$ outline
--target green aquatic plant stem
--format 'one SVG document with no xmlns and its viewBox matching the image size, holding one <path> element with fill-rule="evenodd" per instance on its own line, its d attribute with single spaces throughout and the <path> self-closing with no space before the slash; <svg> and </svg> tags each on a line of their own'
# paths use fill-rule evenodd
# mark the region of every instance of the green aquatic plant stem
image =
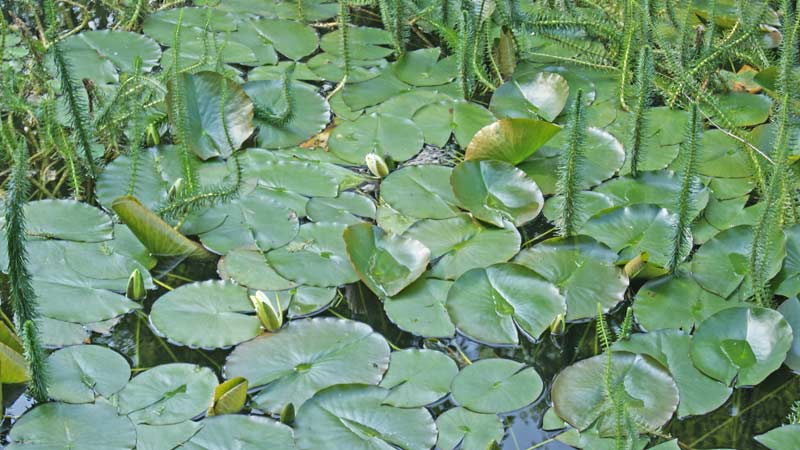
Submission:
<svg viewBox="0 0 800 450">
<path fill-rule="evenodd" d="M 652 94 L 651 80 L 654 76 L 654 70 L 652 52 L 649 46 L 643 46 L 640 52 L 638 60 L 636 80 L 636 99 L 633 111 L 633 126 L 631 135 L 630 152 L 630 170 L 633 177 L 638 176 L 640 162 L 643 150 L 643 136 L 646 125 L 647 111 L 650 105 Z"/>
<path fill-rule="evenodd" d="M 675 272 L 690 248 L 692 244 L 691 226 L 692 222 L 692 207 L 698 187 L 697 174 L 697 166 L 700 130 L 699 114 L 697 104 L 692 104 L 690 111 L 689 118 L 686 129 L 686 136 L 680 147 L 680 157 L 683 163 L 680 175 L 681 186 L 677 203 L 677 221 L 673 231 L 671 252 L 667 268 L 671 273 Z"/>
<path fill-rule="evenodd" d="M 189 147 L 188 124 L 188 111 L 184 96 L 186 75 L 182 73 L 180 67 L 181 45 L 181 33 L 184 10 L 180 9 L 174 33 L 173 46 L 174 55 L 173 68 L 171 76 L 170 105 L 173 132 L 173 136 L 176 141 L 180 154 L 183 177 L 185 185 L 184 189 L 190 194 L 197 189 L 197 181 L 195 168 L 192 159 L 191 151 Z"/>
<path fill-rule="evenodd" d="M 619 105 L 625 112 L 629 110 L 625 97 L 628 83 L 628 75 L 632 49 L 634 42 L 635 30 L 636 30 L 634 18 L 634 7 L 633 0 L 624 0 L 624 16 L 623 29 L 624 35 L 621 48 L 619 52 L 619 66 L 618 99 Z"/>
<path fill-rule="evenodd" d="M 583 105 L 583 92 L 580 88 L 576 94 L 569 121 L 567 132 L 569 133 L 567 145 L 562 154 L 558 172 L 556 187 L 557 194 L 562 200 L 561 210 L 555 224 L 561 236 L 573 236 L 577 231 L 577 218 L 580 207 L 578 196 L 580 189 L 580 169 L 583 157 L 583 144 L 585 131 Z"/>
</svg>

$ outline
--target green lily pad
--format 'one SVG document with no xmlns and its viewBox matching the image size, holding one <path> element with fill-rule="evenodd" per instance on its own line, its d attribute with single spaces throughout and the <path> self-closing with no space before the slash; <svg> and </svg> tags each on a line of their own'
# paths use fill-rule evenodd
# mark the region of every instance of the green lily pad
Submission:
<svg viewBox="0 0 800 450">
<path fill-rule="evenodd" d="M 267 291 L 280 291 L 295 288 L 297 284 L 280 276 L 267 261 L 263 253 L 255 250 L 237 249 L 227 253 L 218 263 L 218 272 L 221 278 L 252 289 Z"/>
<path fill-rule="evenodd" d="M 107 398 L 124 388 L 130 378 L 131 372 L 130 366 L 125 358 L 111 349 L 94 345 L 79 345 L 65 348 L 52 353 L 47 360 L 48 386 L 48 395 L 52 399 L 69 403 L 94 403 L 96 395 Z"/>
<path fill-rule="evenodd" d="M 771 98 L 765 95 L 760 95 L 738 92 L 732 92 L 719 96 L 717 100 L 720 108 L 733 125 L 739 127 L 744 127 L 757 125 L 765 122 L 769 117 L 772 106 L 772 102 Z"/>
<path fill-rule="evenodd" d="M 398 78 L 394 71 L 390 70 L 383 70 L 378 76 L 367 80 L 354 83 L 347 83 L 342 89 L 342 94 L 341 98 L 345 106 L 352 111 L 359 111 L 372 106 L 379 105 L 388 100 L 404 92 L 407 92 L 413 88 Z M 398 117 L 410 118 L 410 112 L 405 111 Z M 386 113 L 378 108 L 374 111 L 368 112 Z M 347 118 L 342 115 L 336 114 L 340 118 Z"/>
<path fill-rule="evenodd" d="M 502 228 L 498 228 L 484 225 L 466 214 L 460 214 L 454 217 L 446 219 L 427 219 L 418 221 L 405 231 L 404 236 L 418 240 L 431 250 L 431 257 L 434 262 L 430 273 L 432 277 L 453 280 L 471 269 L 508 261 L 519 252 L 522 237 L 511 222 L 505 222 Z"/>
<path fill-rule="evenodd" d="M 749 307 L 743 306 L 719 311 L 702 322 L 694 334 L 691 350 L 691 357 L 696 367 L 710 377 L 729 385 L 734 384 L 738 387 L 756 385 L 781 366 L 792 344 L 792 329 L 780 313 L 770 309 L 753 306 Z"/>
<path fill-rule="evenodd" d="M 591 318 L 597 314 L 597 303 L 601 304 L 605 312 L 612 309 L 624 299 L 629 282 L 622 270 L 615 265 L 617 254 L 605 246 L 586 236 L 579 236 L 571 238 L 556 238 L 545 240 L 532 247 L 522 250 L 515 258 L 513 262 L 524 265 L 555 285 L 564 297 L 566 302 L 566 320 L 570 321 Z M 597 283 L 601 278 L 604 283 Z"/>
<path fill-rule="evenodd" d="M 800 424 L 789 424 L 771 430 L 761 435 L 755 436 L 755 440 L 762 444 L 771 450 L 792 450 L 798 448 L 800 445 Z"/>
<path fill-rule="evenodd" d="M 459 212 L 456 199 L 449 181 L 452 172 L 452 168 L 436 165 L 420 165 L 416 166 L 408 166 L 393 172 L 381 183 L 381 199 L 401 214 L 420 219 L 428 218 L 437 219 L 443 219 L 456 216 Z"/>
<path fill-rule="evenodd" d="M 680 399 L 677 412 L 680 419 L 689 416 L 706 414 L 722 406 L 732 393 L 732 389 L 725 385 L 703 374 L 693 365 L 689 356 L 692 339 L 692 335 L 676 330 L 659 330 L 654 332 L 633 334 L 630 339 L 617 342 L 613 345 L 614 350 L 647 355 L 653 358 L 669 370 L 678 388 Z"/>
<path fill-rule="evenodd" d="M 71 75 L 76 79 L 89 79 L 98 84 L 110 84 L 118 82 L 118 72 L 134 73 L 134 62 L 137 57 L 141 59 L 141 71 L 148 72 L 156 67 L 161 56 L 161 49 L 157 43 L 145 35 L 124 31 L 100 30 L 95 31 L 87 30 L 64 39 L 59 45 L 67 61 L 71 63 Z"/>
<path fill-rule="evenodd" d="M 310 86 L 297 82 L 290 82 L 291 104 L 291 113 L 288 121 L 281 123 L 270 122 L 256 114 L 253 121 L 258 128 L 258 144 L 265 148 L 284 148 L 302 143 L 323 130 L 330 120 L 330 107 L 325 99 Z M 283 113 L 287 107 L 282 80 L 263 80 L 248 82 L 242 86 L 247 95 L 251 98 L 257 111 L 262 108 L 277 115 Z"/>
<path fill-rule="evenodd" d="M 87 204 L 71 200 L 41 200 L 25 203 L 24 210 L 26 227 L 25 231 L 29 239 L 58 239 L 79 242 L 98 242 L 111 240 L 113 236 L 113 224 L 111 218 L 104 212 Z M 0 226 L 4 226 L 5 220 L 0 218 Z"/>
<path fill-rule="evenodd" d="M 308 317 L 316 314 L 327 308 L 337 297 L 337 290 L 334 288 L 323 288 L 308 286 L 300 286 L 289 291 L 289 301 L 288 316 L 291 318 L 299 318 Z"/>
<path fill-rule="evenodd" d="M 131 185 L 133 189 L 131 194 L 147 207 L 153 209 L 166 202 L 169 186 L 168 182 L 164 178 L 164 174 L 159 170 L 161 155 L 155 147 L 140 151 L 138 158 L 135 160 L 136 176 L 133 175 L 134 159 L 129 155 L 122 154 L 106 165 L 98 177 L 95 188 L 95 194 L 99 203 L 110 210 L 114 200 L 129 193 Z"/>
<path fill-rule="evenodd" d="M 384 404 L 388 391 L 377 386 L 351 385 L 334 386 L 318 393 L 298 410 L 296 421 L 296 436 L 298 448 L 302 450 L 337 450 L 343 448 L 359 450 L 398 448 L 404 450 L 428 450 L 435 444 L 437 433 L 435 423 L 429 412 L 423 408 L 399 408 Z"/>
<path fill-rule="evenodd" d="M 348 226 L 345 230 L 344 235 L 348 257 L 360 279 L 377 295 L 381 297 L 390 297 L 396 295 L 420 276 L 426 270 L 429 260 L 430 250 L 418 241 L 409 238 L 393 235 L 386 235 L 381 228 L 366 223 Z"/>
<path fill-rule="evenodd" d="M 786 366 L 795 371 L 800 371 L 800 301 L 796 296 L 783 302 L 777 309 L 784 317 L 792 329 L 793 333 L 793 341 L 785 362 Z"/>
<path fill-rule="evenodd" d="M 372 60 L 386 57 L 393 53 L 391 46 L 393 41 L 390 33 L 380 28 L 362 27 L 350 26 L 348 31 L 350 58 L 357 60 Z M 325 52 L 335 55 L 342 55 L 341 40 L 341 30 L 338 29 L 326 34 L 320 39 L 320 48 Z"/>
<path fill-rule="evenodd" d="M 248 169 L 245 176 L 255 178 L 259 186 L 278 193 L 290 192 L 298 195 L 316 197 L 337 197 L 339 190 L 359 185 L 364 181 L 363 177 L 347 169 L 328 163 L 276 156 L 271 151 L 251 149 L 246 153 Z M 301 203 L 298 198 L 293 203 Z M 281 203 L 291 203 L 285 200 Z"/>
<path fill-rule="evenodd" d="M 267 260 L 280 276 L 297 283 L 320 287 L 332 287 L 355 282 L 359 279 L 347 257 L 346 245 L 343 238 L 343 233 L 346 227 L 344 224 L 330 223 L 308 223 L 301 226 L 295 240 L 285 246 L 267 253 Z"/>
<path fill-rule="evenodd" d="M 441 51 L 437 46 L 433 48 L 425 48 L 407 52 L 400 56 L 397 62 L 394 66 L 394 70 L 399 79 L 409 84 L 416 86 L 433 86 L 445 84 L 453 80 L 456 76 L 457 62 L 454 56 L 447 57 L 441 60 L 439 58 Z"/>
<path fill-rule="evenodd" d="M 467 146 L 479 130 L 495 121 L 494 115 L 484 107 L 478 104 L 460 99 L 447 98 L 432 102 L 415 110 L 411 118 L 414 122 L 423 132 L 425 142 L 443 148 L 449 141 L 451 136 L 454 136 L 456 141 L 462 148 Z"/>
<path fill-rule="evenodd" d="M 119 413 L 126 414 L 136 424 L 164 425 L 175 424 L 188 420 L 206 412 L 213 399 L 214 390 L 218 383 L 216 375 L 208 368 L 186 363 L 173 363 L 156 366 L 136 376 L 117 395 Z"/>
<path fill-rule="evenodd" d="M 334 198 L 318 197 L 312 198 L 307 205 L 307 214 L 309 219 L 315 222 L 336 222 L 348 224 L 356 224 L 362 222 L 362 219 L 374 219 L 376 214 L 376 207 L 374 201 L 369 197 L 365 195 L 353 192 L 341 192 L 339 196 Z"/>
<path fill-rule="evenodd" d="M 494 159 L 508 162 L 515 165 L 526 159 L 559 132 L 561 128 L 550 123 L 538 120 L 517 118 L 519 119 L 503 119 L 486 126 L 476 133 L 465 152 L 465 160 L 477 160 Z"/>
<path fill-rule="evenodd" d="M 565 313 L 566 306 L 564 297 L 559 293 L 557 287 L 526 267 L 518 264 L 500 263 L 489 267 L 472 269 L 458 278 L 448 293 L 447 308 L 453 321 L 460 332 L 477 341 L 490 344 L 504 344 L 515 345 L 519 343 L 517 326 L 528 336 L 536 339 L 545 331 L 557 316 Z"/>
<path fill-rule="evenodd" d="M 182 96 L 187 116 L 186 130 L 181 134 L 186 136 L 188 147 L 203 160 L 215 157 L 229 158 L 253 132 L 253 103 L 239 84 L 215 72 L 201 72 L 194 74 L 182 74 Z M 166 98 L 171 99 L 175 94 L 171 91 L 177 87 L 174 80 L 169 86 L 170 92 Z M 172 115 L 173 107 L 167 108 Z"/>
<path fill-rule="evenodd" d="M 261 331 L 261 325 L 258 318 L 253 315 L 254 308 L 248 297 L 248 293 L 245 288 L 229 283 L 212 280 L 184 285 L 160 297 L 152 306 L 150 320 L 155 331 L 165 336 L 172 342 L 193 347 L 210 348 L 222 348 L 238 344 L 258 336 Z"/>
<path fill-rule="evenodd" d="M 420 278 L 395 296 L 384 300 L 384 310 L 388 318 L 400 329 L 419 336 L 430 337 L 452 337 L 456 331 L 445 306 L 448 292 L 452 284 L 451 281 L 441 280 L 430 278 Z"/>
<path fill-rule="evenodd" d="M 259 36 L 271 42 L 275 49 L 277 51 L 288 58 L 294 60 L 299 60 L 313 53 L 317 48 L 319 39 L 317 33 L 312 27 L 297 21 L 277 19 L 259 19 L 252 22 L 253 27 Z"/>
<path fill-rule="evenodd" d="M 522 171 L 510 164 L 502 161 L 485 160 L 483 161 L 464 161 L 455 167 L 451 175 L 451 182 L 454 193 L 459 202 L 476 217 L 499 227 L 503 227 L 506 220 L 511 221 L 516 227 L 535 219 L 541 211 L 544 201 L 542 194 L 535 182 Z"/>
<path fill-rule="evenodd" d="M 340 82 L 344 79 L 345 71 L 345 62 L 341 55 L 335 53 L 325 52 L 317 54 L 308 61 L 308 66 L 316 75 L 325 80 L 331 82 Z M 378 77 L 389 65 L 388 60 L 381 58 L 363 60 L 355 59 L 350 61 L 350 72 L 347 78 L 348 83 L 356 83 L 363 82 Z"/>
<path fill-rule="evenodd" d="M 451 382 L 458 372 L 458 368 L 455 362 L 447 355 L 439 351 L 410 348 L 406 350 L 392 352 L 388 370 L 379 386 L 391 390 L 382 403 L 393 406 L 407 408 L 426 406 L 439 400 L 449 394 Z"/>
<path fill-rule="evenodd" d="M 462 407 L 457 407 L 448 410 L 435 419 L 439 433 L 437 448 L 443 450 L 454 450 L 458 448 L 464 450 L 486 450 L 494 442 L 501 442 L 504 436 L 504 426 L 497 414 L 486 414 L 476 413 Z"/>
<path fill-rule="evenodd" d="M 292 450 L 296 449 L 293 432 L 291 428 L 283 424 L 264 417 L 228 414 L 204 419 L 201 423 L 202 427 L 189 441 L 178 448 L 188 450 L 228 450 L 236 448 L 245 448 L 255 450 Z"/>
<path fill-rule="evenodd" d="M 336 127 L 332 132 L 328 142 L 329 150 L 335 155 L 353 164 L 363 164 L 366 156 L 371 153 L 384 157 L 388 156 L 397 161 L 404 161 L 414 156 L 421 150 L 424 143 L 423 133 L 411 120 L 399 117 L 383 114 L 373 113 L 361 117 L 352 122 L 346 122 Z"/>
<path fill-rule="evenodd" d="M 133 450 L 138 442 L 135 427 L 127 417 L 119 416 L 112 406 L 105 404 L 84 404 L 76 405 L 61 403 L 47 403 L 38 406 L 21 417 L 14 425 L 9 436 L 11 442 L 6 448 L 10 450 L 51 450 L 71 448 L 85 450 Z"/>
<path fill-rule="evenodd" d="M 0 364 L 3 368 L 0 374 L 0 380 L 4 384 L 10 384 L 23 383 L 29 379 L 28 370 L 28 363 L 24 355 L 24 349 L 21 339 L 4 323 L 0 323 Z M 41 322 L 37 322 L 41 329 Z"/>
<path fill-rule="evenodd" d="M 512 360 L 496 358 L 490 358 L 477 361 L 464 367 L 454 379 L 451 387 L 453 399 L 462 406 L 474 412 L 485 413 L 504 413 L 514 411 L 530 404 L 538 398 L 543 389 L 543 383 L 539 375 L 533 368 Z"/>
<path fill-rule="evenodd" d="M 143 32 L 165 46 L 172 46 L 179 15 L 183 15 L 181 23 L 181 45 L 184 41 L 201 40 L 204 36 L 206 23 L 208 23 L 208 31 L 217 32 L 231 32 L 236 30 L 236 21 L 234 16 L 220 9 L 210 8 L 176 8 L 157 12 L 148 16 L 143 25 Z"/>
<path fill-rule="evenodd" d="M 566 80 L 560 74 L 551 72 L 540 72 L 530 76 L 517 77 L 501 85 L 492 95 L 490 109 L 498 118 L 526 118 L 533 119 L 542 118 L 550 123 L 561 113 L 565 106 L 570 92 L 570 88 Z"/>
<path fill-rule="evenodd" d="M 179 447 L 185 443 L 200 430 L 203 426 L 202 422 L 185 421 L 180 423 L 169 425 L 152 425 L 140 424 L 136 425 L 137 439 L 136 450 L 171 450 Z"/>
<path fill-rule="evenodd" d="M 277 415 L 289 402 L 299 408 L 318 391 L 335 384 L 357 383 L 376 384 L 380 381 L 389 364 L 389 347 L 384 338 L 363 323 L 329 318 L 294 320 L 277 333 L 267 334 L 240 345 L 228 356 L 225 366 L 226 378 L 241 376 L 248 380 L 252 388 L 263 387 L 253 398 L 254 404 L 260 409 Z"/>
<path fill-rule="evenodd" d="M 786 245 L 785 243 L 786 255 L 780 272 L 776 277 L 776 283 L 775 294 L 791 297 L 800 294 L 800 226 L 796 225 L 783 230 L 786 236 Z"/>
<path fill-rule="evenodd" d="M 556 412 L 561 418 L 580 431 L 585 430 L 596 423 L 600 436 L 613 436 L 616 429 L 616 423 L 613 404 L 607 395 L 605 385 L 606 355 L 600 355 L 577 362 L 566 368 L 556 376 L 551 389 L 551 395 Z M 624 388 L 624 399 L 629 413 L 643 426 L 654 429 L 661 427 L 671 418 L 679 403 L 679 392 L 675 382 L 667 370 L 650 357 L 628 353 L 614 353 L 612 357 L 612 384 Z"/>
</svg>

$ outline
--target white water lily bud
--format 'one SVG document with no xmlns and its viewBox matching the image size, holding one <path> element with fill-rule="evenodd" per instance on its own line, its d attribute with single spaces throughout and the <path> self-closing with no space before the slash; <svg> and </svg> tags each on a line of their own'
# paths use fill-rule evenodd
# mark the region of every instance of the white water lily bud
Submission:
<svg viewBox="0 0 800 450">
<path fill-rule="evenodd" d="M 184 180 L 183 178 L 178 178 L 172 185 L 168 191 L 168 197 L 172 198 L 178 194 L 181 190 L 183 186 Z"/>
<path fill-rule="evenodd" d="M 566 323 L 564 314 L 562 313 L 557 316 L 553 321 L 550 326 L 550 330 L 552 334 L 557 335 L 563 334 L 565 330 Z"/>
<path fill-rule="evenodd" d="M 137 301 L 143 300 L 146 296 L 146 291 L 143 277 L 139 269 L 134 269 L 129 278 L 126 290 L 126 296 L 132 300 Z"/>
<path fill-rule="evenodd" d="M 256 314 L 260 321 L 264 329 L 270 332 L 274 332 L 281 328 L 283 321 L 283 315 L 279 296 L 276 296 L 277 309 L 263 291 L 257 291 L 255 295 L 250 296 L 250 299 L 255 309 Z"/>
<path fill-rule="evenodd" d="M 365 161 L 368 168 L 373 175 L 379 178 L 383 178 L 389 174 L 389 170 L 388 166 L 385 161 L 382 157 L 374 153 L 370 153 L 365 156 Z"/>
</svg>

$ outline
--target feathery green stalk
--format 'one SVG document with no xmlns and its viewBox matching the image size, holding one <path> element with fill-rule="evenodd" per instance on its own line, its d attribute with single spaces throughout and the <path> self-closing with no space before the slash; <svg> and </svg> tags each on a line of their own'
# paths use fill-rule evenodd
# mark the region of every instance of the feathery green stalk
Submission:
<svg viewBox="0 0 800 450">
<path fill-rule="evenodd" d="M 405 51 L 405 47 L 408 37 L 408 25 L 407 16 L 408 12 L 405 4 L 405 0 L 378 0 L 379 9 L 384 27 L 392 36 L 393 45 L 396 55 L 400 55 Z"/>
<path fill-rule="evenodd" d="M 577 230 L 577 218 L 580 207 L 578 196 L 580 190 L 579 185 L 580 167 L 583 162 L 583 142 L 585 133 L 583 111 L 583 92 L 580 88 L 576 94 L 570 117 L 567 133 L 569 133 L 567 147 L 562 154 L 559 168 L 557 184 L 557 194 L 562 200 L 561 211 L 555 223 L 561 236 L 573 236 Z"/>
<path fill-rule="evenodd" d="M 192 162 L 192 157 L 188 142 L 188 112 L 184 97 L 186 74 L 182 73 L 180 69 L 181 41 L 181 33 L 184 9 L 180 9 L 174 34 L 173 45 L 174 58 L 170 94 L 170 108 L 174 138 L 177 142 L 180 155 L 186 192 L 191 193 L 195 191 L 197 187 L 196 171 Z"/>
<path fill-rule="evenodd" d="M 185 217 L 192 212 L 202 208 L 206 208 L 231 201 L 237 197 L 241 188 L 243 176 L 243 169 L 236 153 L 232 157 L 234 165 L 234 181 L 228 185 L 218 185 L 198 188 L 198 190 L 190 193 L 183 189 L 179 189 L 174 192 L 168 202 L 162 206 L 156 209 L 156 213 L 165 218 L 172 219 L 180 219 Z"/>
<path fill-rule="evenodd" d="M 350 74 L 351 69 L 350 50 L 350 14 L 348 0 L 339 0 L 338 25 L 340 32 L 340 46 L 343 64 L 343 77 L 341 83 L 344 84 Z"/>
<path fill-rule="evenodd" d="M 651 81 L 654 76 L 654 68 L 652 54 L 651 50 L 649 46 L 644 46 L 641 50 L 638 59 L 636 81 L 635 79 L 636 97 L 633 112 L 634 119 L 630 147 L 630 170 L 633 177 L 638 176 L 639 163 L 641 159 L 642 151 L 643 134 L 647 122 L 646 118 L 652 95 Z"/>
<path fill-rule="evenodd" d="M 466 99 L 471 98 L 475 87 L 475 77 L 472 50 L 475 44 L 475 29 L 474 20 L 471 13 L 463 10 L 459 16 L 458 27 L 458 38 L 457 45 L 455 49 L 458 69 L 457 76 L 457 80 L 462 96 Z"/>
<path fill-rule="evenodd" d="M 128 195 L 134 195 L 137 180 L 140 155 L 145 137 L 146 124 L 145 123 L 145 114 L 142 101 L 135 96 L 131 96 L 130 103 L 130 108 L 133 112 L 132 126 L 130 138 L 129 152 L 130 156 L 130 179 L 128 189 Z M 133 87 L 141 86 L 143 88 L 140 81 L 142 74 L 141 59 L 137 56 L 134 62 Z"/>
<path fill-rule="evenodd" d="M 27 252 L 25 246 L 27 239 L 25 228 L 24 206 L 28 199 L 29 192 L 27 143 L 21 138 L 17 145 L 15 162 L 10 180 L 5 212 L 8 264 L 9 295 L 16 322 L 23 330 L 22 337 L 30 374 L 29 388 L 32 395 L 36 400 L 42 402 L 47 401 L 46 375 L 44 357 L 38 337 L 35 322 L 38 316 L 36 296 L 31 283 L 31 276 L 27 268 Z"/>
<path fill-rule="evenodd" d="M 681 189 L 679 193 L 677 207 L 677 222 L 673 231 L 670 259 L 666 268 L 672 273 L 676 271 L 679 265 L 691 249 L 692 243 L 691 225 L 692 221 L 692 207 L 697 189 L 697 156 L 700 127 L 697 104 L 693 104 L 690 110 L 690 117 L 687 125 L 686 136 L 680 147 L 680 156 L 684 162 L 681 173 Z"/>
<path fill-rule="evenodd" d="M 82 197 L 83 185 L 83 175 L 79 166 L 79 159 L 67 134 L 62 126 L 57 122 L 55 110 L 55 96 L 52 90 L 48 90 L 48 95 L 42 102 L 42 106 L 41 127 L 43 134 L 64 160 L 66 169 L 73 198 L 79 201 Z"/>
<path fill-rule="evenodd" d="M 628 76 L 630 60 L 630 54 L 632 50 L 635 32 L 634 9 L 633 0 L 624 0 L 624 21 L 623 26 L 624 32 L 624 36 L 619 54 L 620 61 L 619 62 L 620 72 L 618 88 L 618 99 L 619 105 L 625 112 L 629 110 L 625 97 L 628 80 Z"/>
<path fill-rule="evenodd" d="M 292 62 L 286 69 L 281 78 L 282 97 L 285 103 L 283 110 L 279 112 L 272 111 L 271 109 L 260 103 L 259 99 L 254 99 L 254 113 L 259 119 L 263 120 L 271 125 L 278 127 L 283 127 L 294 118 L 294 98 L 292 92 L 292 76 L 295 66 Z"/>
</svg>

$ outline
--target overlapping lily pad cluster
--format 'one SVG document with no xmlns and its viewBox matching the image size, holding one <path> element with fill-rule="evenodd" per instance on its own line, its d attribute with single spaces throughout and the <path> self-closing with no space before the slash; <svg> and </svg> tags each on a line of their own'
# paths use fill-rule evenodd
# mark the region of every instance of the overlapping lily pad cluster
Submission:
<svg viewBox="0 0 800 450">
<path fill-rule="evenodd" d="M 29 269 L 39 305 L 41 339 L 52 351 L 47 360 L 49 402 L 35 406 L 14 423 L 7 448 L 149 449 L 485 449 L 498 448 L 504 437 L 504 416 L 542 399 L 552 403 L 542 426 L 567 445 L 587 449 L 680 448 L 659 431 L 672 419 L 707 414 L 725 404 L 735 389 L 757 385 L 783 365 L 800 371 L 800 232 L 791 195 L 767 196 L 777 152 L 771 146 L 780 124 L 774 117 L 774 86 L 758 78 L 714 97 L 717 110 L 653 107 L 629 112 L 619 106 L 619 74 L 578 63 L 572 35 L 509 33 L 500 6 L 481 7 L 472 19 L 487 39 L 529 51 L 511 65 L 500 49 L 489 55 L 500 79 L 485 103 L 472 98 L 461 51 L 431 46 L 400 52 L 396 29 L 349 24 L 346 2 L 237 0 L 160 10 L 145 17 L 141 34 L 118 30 L 82 31 L 58 43 L 75 79 L 90 80 L 96 91 L 77 90 L 81 96 L 111 99 L 92 113 L 98 141 L 111 124 L 132 122 L 126 138 L 142 147 L 117 156 L 98 171 L 91 204 L 74 200 L 39 200 L 26 204 Z M 465 339 L 490 346 L 517 346 L 599 317 L 598 328 L 606 352 L 568 365 L 552 380 L 543 380 L 535 368 L 511 359 L 490 356 L 473 361 L 455 351 Z M 111 332 L 125 314 L 137 314 L 172 345 L 227 352 L 222 372 L 184 362 L 134 369 L 119 352 L 90 342 Z M 419 346 L 400 350 L 365 323 L 340 317 L 335 308 L 354 283 L 370 289 L 388 319 Z M 24 382 L 20 346 L 11 333 L 0 344 L 3 383 Z M 158 279 L 176 268 L 214 264 L 219 278 L 188 282 L 174 289 Z M 798 425 L 793 423 L 760 436 L 758 441 L 774 450 L 797 449 Z M 623 310 L 632 306 L 614 343 L 601 316 Z M 426 19 L 432 3 L 419 14 L 421 40 L 447 23 L 448 18 Z M 789 205 L 772 227 L 770 198 Z M 147 102 L 132 111 L 123 107 L 132 94 Z M 133 272 L 136 289 L 151 291 L 147 302 L 130 292 Z M 25 56 L 11 34 L 12 61 Z M 743 146 L 761 149 L 755 163 Z M 786 176 L 784 192 L 794 192 L 793 178 Z M 8 266 L 7 251 L 1 247 L 0 268 Z M 546 18 L 526 10 L 541 28 Z M 735 129 L 718 126 L 721 113 Z"/>
</svg>

